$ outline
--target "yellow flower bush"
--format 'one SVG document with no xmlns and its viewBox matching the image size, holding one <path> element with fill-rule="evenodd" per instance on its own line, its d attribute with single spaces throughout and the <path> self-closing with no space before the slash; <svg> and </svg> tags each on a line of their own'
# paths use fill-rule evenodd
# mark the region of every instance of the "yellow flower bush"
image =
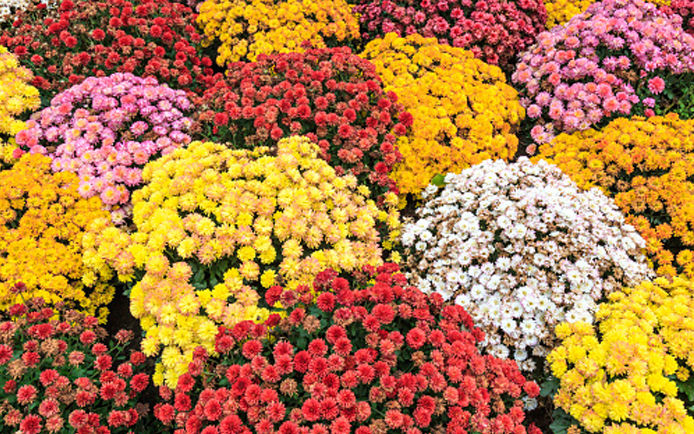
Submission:
<svg viewBox="0 0 694 434">
<path fill-rule="evenodd" d="M 85 267 L 82 256 L 82 238 L 86 227 L 93 222 L 109 217 L 98 198 L 84 199 L 79 195 L 77 188 L 79 181 L 76 175 L 66 172 L 52 174 L 51 169 L 51 159 L 37 154 L 27 154 L 15 163 L 12 168 L 0 172 L 0 310 L 26 299 L 40 296 L 49 304 L 63 302 L 89 315 L 96 315 L 104 322 L 108 312 L 104 306 L 111 301 L 115 289 L 106 283 L 110 276 L 92 272 Z M 27 290 L 22 294 L 15 294 L 10 290 L 18 282 L 25 283 Z M 101 222 L 94 230 L 105 230 L 107 223 Z"/>
<path fill-rule="evenodd" d="M 40 105 L 39 91 L 29 84 L 33 76 L 29 70 L 20 66 L 17 58 L 4 47 L 0 45 L 0 169 L 9 166 L 14 160 L 12 153 L 16 147 L 13 137 L 24 128 L 24 122 L 16 117 L 29 110 L 37 109 Z"/>
<path fill-rule="evenodd" d="M 544 2 L 547 13 L 547 20 L 546 25 L 549 30 L 556 25 L 560 25 L 566 23 L 573 17 L 585 11 L 596 0 L 545 0 Z M 649 0 L 649 2 L 659 6 L 664 5 L 669 5 L 670 0 Z"/>
<path fill-rule="evenodd" d="M 369 265 L 376 266 L 382 263 L 377 224 L 390 219 L 370 198 L 368 188 L 358 185 L 354 175 L 337 176 L 334 169 L 319 156 L 319 147 L 303 137 L 294 136 L 280 140 L 275 153 L 267 146 L 250 150 L 233 150 L 220 144 L 196 142 L 148 164 L 143 171 L 144 187 L 133 195 L 135 231 L 130 235 L 116 228 L 89 234 L 84 240 L 88 248 L 84 259 L 94 268 L 114 267 L 122 280 L 134 280 L 131 296 L 131 312 L 140 319 L 146 334 L 142 350 L 149 356 L 161 353 L 161 364 L 154 381 L 174 386 L 192 358 L 193 350 L 200 345 L 214 352 L 214 339 L 219 325 L 232 326 L 243 320 L 264 321 L 271 311 L 265 301 L 265 291 L 277 284 L 293 289 L 310 281 L 325 268 L 350 271 Z"/>
<path fill-rule="evenodd" d="M 549 354 L 547 360 L 554 376 L 560 380 L 560 387 L 554 398 L 555 404 L 576 419 L 588 432 L 621 433 L 694 433 L 694 419 L 687 414 L 684 401 L 678 397 L 678 387 L 675 379 L 686 382 L 694 365 L 694 282 L 677 276 L 672 281 L 661 277 L 652 282 L 647 281 L 634 288 L 627 288 L 609 295 L 607 302 L 601 305 L 596 316 L 597 329 L 586 323 L 562 323 L 555 329 L 561 344 Z"/>
<path fill-rule="evenodd" d="M 664 117 L 652 117 L 647 119 L 640 117 L 616 119 L 600 131 L 590 130 L 572 134 L 562 134 L 556 137 L 552 143 L 542 145 L 535 160 L 543 159 L 558 166 L 582 188 L 600 187 L 607 194 L 612 197 L 625 214 L 629 223 L 636 227 L 647 242 L 647 251 L 660 274 L 671 275 L 681 273 L 694 278 L 694 265 L 692 248 L 694 244 L 694 184 L 690 180 L 694 173 L 694 120 L 680 120 L 676 114 L 670 114 Z"/>
<path fill-rule="evenodd" d="M 506 83 L 504 75 L 500 69 L 474 58 L 471 52 L 459 48 L 438 44 L 435 38 L 425 38 L 416 34 L 403 38 L 389 32 L 383 39 L 376 39 L 367 45 L 361 56 L 373 62 L 384 83 L 384 90 L 396 92 L 399 101 L 414 118 L 410 135 L 398 138 L 398 146 L 404 161 L 396 166 L 392 175 L 402 193 L 417 194 L 428 185 L 436 174 L 454 173 L 490 158 L 507 159 L 515 155 L 518 140 L 514 133 L 525 113 L 519 102 L 516 91 Z"/>
<path fill-rule="evenodd" d="M 255 61 L 259 54 L 302 52 L 302 42 L 308 41 L 316 48 L 331 46 L 346 45 L 349 40 L 358 39 L 360 35 L 358 19 L 351 11 L 352 6 L 344 0 L 287 0 L 283 1 L 263 0 L 240 1 L 236 0 L 208 0 L 201 4 L 197 22 L 203 30 L 203 46 L 208 46 L 218 39 L 219 44 L 217 62 L 221 67 L 230 62 L 245 60 Z"/>
</svg>

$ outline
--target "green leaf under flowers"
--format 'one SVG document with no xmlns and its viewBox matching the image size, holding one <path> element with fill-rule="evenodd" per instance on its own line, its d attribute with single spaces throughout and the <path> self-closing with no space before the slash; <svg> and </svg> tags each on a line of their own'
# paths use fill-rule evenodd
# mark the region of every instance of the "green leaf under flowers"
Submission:
<svg viewBox="0 0 694 434">
<path fill-rule="evenodd" d="M 551 376 L 541 384 L 540 392 L 540 396 L 547 397 L 555 394 L 558 389 L 559 385 L 559 381 L 555 376 Z"/>
<path fill-rule="evenodd" d="M 554 409 L 552 416 L 553 421 L 549 427 L 553 434 L 566 434 L 569 427 L 575 423 L 575 419 L 574 419 L 567 413 L 560 409 Z"/>
<path fill-rule="evenodd" d="M 437 174 L 432 178 L 431 183 L 431 184 L 441 187 L 445 185 L 445 176 L 441 174 Z"/>
</svg>

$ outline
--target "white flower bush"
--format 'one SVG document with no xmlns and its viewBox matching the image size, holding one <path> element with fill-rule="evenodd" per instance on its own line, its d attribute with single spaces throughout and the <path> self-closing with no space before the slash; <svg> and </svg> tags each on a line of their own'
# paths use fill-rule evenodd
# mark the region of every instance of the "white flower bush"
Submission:
<svg viewBox="0 0 694 434">
<path fill-rule="evenodd" d="M 426 291 L 435 291 L 465 307 L 488 337 L 482 344 L 494 356 L 505 358 L 512 354 L 523 371 L 533 371 L 536 367 L 535 361 L 545 356 L 554 344 L 553 327 L 563 321 L 586 321 L 592 323 L 597 304 L 605 295 L 622 287 L 635 285 L 653 275 L 642 252 L 646 243 L 631 225 L 626 224 L 614 202 L 597 189 L 583 191 L 556 167 L 543 161 L 533 165 L 526 157 L 515 163 L 487 160 L 460 173 L 446 175 L 444 189 L 430 186 L 423 192 L 424 202 L 417 212 L 417 219 L 404 224 L 402 242 L 406 249 L 406 261 L 415 284 Z"/>
<path fill-rule="evenodd" d="M 31 2 L 36 0 L 0 0 L 0 23 L 6 22 L 11 23 L 13 20 L 15 12 L 20 10 L 24 10 Z M 42 3 L 46 4 L 48 9 L 54 9 L 55 7 L 56 0 L 44 0 L 36 3 Z"/>
</svg>

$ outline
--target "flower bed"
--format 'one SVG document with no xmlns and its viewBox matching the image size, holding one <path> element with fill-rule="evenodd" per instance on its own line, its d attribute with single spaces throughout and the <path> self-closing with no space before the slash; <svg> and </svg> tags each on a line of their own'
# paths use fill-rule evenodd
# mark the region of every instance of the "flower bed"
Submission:
<svg viewBox="0 0 694 434">
<path fill-rule="evenodd" d="M 99 269 L 106 263 L 113 267 L 125 281 L 135 279 L 131 295 L 131 311 L 141 322 L 147 334 L 142 346 L 147 356 L 162 354 L 162 364 L 155 379 L 159 384 L 164 373 L 167 384 L 174 386 L 178 376 L 184 372 L 195 348 L 201 345 L 213 352 L 217 325 L 231 326 L 243 320 L 264 321 L 273 306 L 262 303 L 267 289 L 281 282 L 292 290 L 327 267 L 350 271 L 364 265 L 378 265 L 382 262 L 380 240 L 376 225 L 382 213 L 353 176 L 337 176 L 334 169 L 317 156 L 318 147 L 305 138 L 293 137 L 279 141 L 276 157 L 265 148 L 248 151 L 235 151 L 218 144 L 195 142 L 147 165 L 143 174 L 145 186 L 134 195 L 134 220 L 137 230 L 129 235 L 119 229 L 92 234 L 85 242 L 89 249 L 87 263 Z"/>
<path fill-rule="evenodd" d="M 280 300 L 288 311 L 268 338 L 266 326 L 243 323 L 221 332 L 215 339 L 220 358 L 210 358 L 200 350 L 174 391 L 163 389 L 161 397 L 174 403 L 159 404 L 155 409 L 155 416 L 178 433 L 223 432 L 252 427 L 258 432 L 310 430 L 319 433 L 338 432 L 373 433 L 390 431 L 413 432 L 447 431 L 539 433 L 538 429 L 524 420 L 523 400 L 536 397 L 540 389 L 535 383 L 527 381 L 512 362 L 481 355 L 474 344 L 483 336 L 473 325 L 469 315 L 459 306 L 444 306 L 439 295 L 427 296 L 409 285 L 394 263 L 377 268 L 370 268 L 344 279 L 331 269 L 318 274 L 312 286 L 321 293 L 314 305 L 311 290 L 305 286 L 298 292 L 275 287 L 266 296 L 270 305 Z M 375 284 L 364 284 L 368 279 L 375 279 Z"/>
<path fill-rule="evenodd" d="M 397 136 L 405 134 L 413 119 L 404 111 L 395 94 L 383 91 L 377 71 L 371 63 L 355 55 L 347 48 L 311 49 L 304 53 L 278 54 L 260 57 L 257 62 L 240 62 L 231 64 L 227 72 L 227 78 L 208 90 L 199 101 L 200 110 L 196 133 L 220 143 L 229 143 L 232 147 L 247 148 L 276 145 L 281 138 L 296 134 L 305 135 L 319 145 L 322 157 L 336 168 L 338 174 L 351 173 L 370 188 L 374 198 L 396 189 L 395 184 L 389 176 L 393 168 L 402 158 L 395 143 Z"/>
<path fill-rule="evenodd" d="M 168 84 L 172 87 L 193 90 L 204 88 L 213 82 L 210 59 L 199 55 L 197 45 L 201 39 L 194 26 L 194 15 L 191 9 L 180 3 L 168 0 L 116 0 L 107 2 L 88 0 L 62 0 L 53 8 L 46 8 L 44 3 L 34 2 L 15 16 L 19 25 L 6 28 L 0 32 L 0 43 L 18 56 L 22 65 L 31 69 L 35 76 L 32 84 L 40 90 L 45 104 L 57 93 L 81 82 L 89 76 L 99 77 L 118 72 L 130 73 L 140 76 L 154 76 L 159 82 Z"/>
</svg>

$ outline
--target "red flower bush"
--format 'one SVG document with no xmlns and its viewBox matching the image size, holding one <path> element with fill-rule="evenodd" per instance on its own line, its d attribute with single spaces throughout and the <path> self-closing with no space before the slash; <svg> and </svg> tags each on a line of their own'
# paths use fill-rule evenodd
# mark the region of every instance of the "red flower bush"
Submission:
<svg viewBox="0 0 694 434">
<path fill-rule="evenodd" d="M 133 352 L 129 357 L 123 353 L 133 333 L 122 330 L 115 335 L 115 341 L 108 345 L 102 343 L 107 331 L 97 325 L 97 319 L 70 310 L 66 311 L 61 306 L 47 307 L 42 299 L 34 298 L 24 304 L 13 305 L 7 312 L 0 313 L 0 425 L 12 432 L 35 434 L 40 432 L 113 433 L 132 432 L 142 421 L 147 408 L 137 405 L 139 395 L 149 384 L 149 377 L 144 368 L 145 356 L 140 352 Z"/>
<path fill-rule="evenodd" d="M 321 147 L 321 156 L 335 167 L 339 175 L 350 171 L 376 195 L 395 190 L 395 184 L 389 175 L 394 165 L 403 158 L 396 146 L 396 136 L 405 134 L 412 121 L 412 116 L 404 112 L 394 93 L 383 91 L 381 81 L 371 63 L 353 54 L 348 47 L 309 49 L 304 53 L 260 55 L 256 62 L 235 62 L 230 64 L 226 79 L 218 82 L 199 100 L 200 112 L 192 130 L 209 140 L 244 148 L 275 145 L 281 138 L 291 135 L 305 135 Z"/>
<path fill-rule="evenodd" d="M 266 295 L 269 305 L 280 301 L 287 310 L 285 319 L 272 315 L 264 326 L 245 321 L 230 330 L 221 330 L 216 339 L 216 348 L 222 360 L 207 358 L 203 349 L 197 351 L 188 373 L 180 377 L 176 390 L 160 389 L 161 395 L 167 402 L 155 405 L 155 416 L 178 433 L 271 433 L 350 433 L 421 432 L 540 433 L 536 427 L 524 427 L 523 399 L 536 396 L 540 390 L 535 383 L 526 381 L 514 362 L 480 355 L 476 345 L 484 336 L 461 306 L 445 305 L 439 295 L 428 296 L 411 286 L 393 263 L 377 269 L 366 269 L 347 280 L 331 270 L 319 274 L 313 285 L 320 293 L 314 305 L 312 292 L 305 286 L 298 291 L 286 291 L 274 286 Z M 374 277 L 376 284 L 366 285 Z"/>
<path fill-rule="evenodd" d="M 545 29 L 547 14 L 543 0 L 487 0 L 483 1 L 463 0 L 361 0 L 354 9 L 360 16 L 362 37 L 367 40 L 381 37 L 390 32 L 394 32 L 401 36 L 405 36 L 417 33 L 423 36 L 437 38 L 440 43 L 469 49 L 479 58 L 490 64 L 498 65 L 505 70 L 512 68 L 517 54 L 523 51 L 533 44 L 537 35 Z"/>
<path fill-rule="evenodd" d="M 126 72 L 143 77 L 152 76 L 174 88 L 191 89 L 211 84 L 212 62 L 208 57 L 199 57 L 196 46 L 201 39 L 194 26 L 195 15 L 188 6 L 169 0 L 61 0 L 51 9 L 36 0 L 23 11 L 18 12 L 13 26 L 0 32 L 0 43 L 16 54 L 23 65 L 28 67 L 36 74 L 32 84 L 40 89 L 44 99 L 80 82 L 90 75 L 100 77 L 117 72 Z"/>
</svg>

